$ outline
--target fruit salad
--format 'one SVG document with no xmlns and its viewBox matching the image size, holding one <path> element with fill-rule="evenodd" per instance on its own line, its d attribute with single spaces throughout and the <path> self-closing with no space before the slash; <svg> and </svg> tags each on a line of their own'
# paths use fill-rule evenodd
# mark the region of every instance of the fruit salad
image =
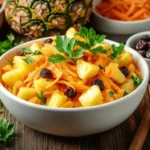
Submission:
<svg viewBox="0 0 150 150">
<path fill-rule="evenodd" d="M 1 81 L 4 87 L 10 92 L 20 98 L 20 100 L 24 100 L 28 102 L 49 107 L 75 108 L 99 105 L 115 101 L 129 94 L 137 88 L 142 83 L 142 75 L 134 63 L 132 57 L 132 55 L 124 50 L 124 46 L 123 42 L 118 45 L 113 44 L 111 45 L 105 42 L 105 35 L 98 35 L 92 28 L 88 29 L 82 26 L 78 32 L 73 28 L 71 28 L 67 31 L 65 36 L 58 36 L 53 38 L 49 38 L 42 43 L 33 42 L 31 46 L 20 49 L 18 55 L 14 56 L 13 60 L 5 66 L 1 68 Z"/>
</svg>

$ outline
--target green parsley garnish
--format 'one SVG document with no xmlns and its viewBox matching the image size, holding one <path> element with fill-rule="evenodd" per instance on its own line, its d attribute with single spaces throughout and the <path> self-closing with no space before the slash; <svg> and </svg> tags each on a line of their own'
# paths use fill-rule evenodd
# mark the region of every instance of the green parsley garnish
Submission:
<svg viewBox="0 0 150 150">
<path fill-rule="evenodd" d="M 111 59 L 114 59 L 121 54 L 124 49 L 124 44 L 122 43 L 121 42 L 119 46 L 117 46 L 113 44 L 111 47 L 113 52 L 110 56 Z"/>
<path fill-rule="evenodd" d="M 125 96 L 129 94 L 128 92 L 124 91 L 123 96 Z"/>
<path fill-rule="evenodd" d="M 109 94 L 110 97 L 114 97 L 114 95 L 113 91 L 110 91 Z"/>
<path fill-rule="evenodd" d="M 29 56 L 29 57 L 24 58 L 23 60 L 28 64 L 35 62 L 34 61 L 34 59 L 33 58 Z"/>
<path fill-rule="evenodd" d="M 88 29 L 84 27 L 81 27 L 79 31 L 80 32 L 75 33 L 78 35 L 82 37 L 87 41 L 85 42 L 81 41 L 77 41 L 77 45 L 78 45 L 82 48 L 86 50 L 90 50 L 93 54 L 99 54 L 97 53 L 105 54 L 108 52 L 102 48 L 104 47 L 101 46 L 98 46 L 94 48 L 92 47 L 96 46 L 96 44 L 102 43 L 104 40 L 106 36 L 107 35 L 100 35 L 96 34 L 95 30 L 92 28 L 91 27 L 88 31 Z"/>
<path fill-rule="evenodd" d="M 15 129 L 15 125 L 14 124 L 10 124 L 8 120 L 4 119 L 0 119 L 0 141 L 6 142 L 9 137 L 14 134 Z"/>
<path fill-rule="evenodd" d="M 21 50 L 27 54 L 39 55 L 42 54 L 40 51 L 35 50 L 34 52 L 29 48 L 21 48 L 23 49 Z"/>
<path fill-rule="evenodd" d="M 44 106 L 46 102 L 46 99 L 43 95 L 43 94 L 42 90 L 37 96 L 37 98 L 41 101 Z"/>
<path fill-rule="evenodd" d="M 79 49 L 75 51 L 74 50 L 74 49 L 76 45 L 76 39 L 74 38 L 71 39 L 69 38 L 65 35 L 64 37 L 60 36 L 57 36 L 55 42 L 56 42 L 56 46 L 57 50 L 59 50 L 61 52 L 66 54 L 67 58 L 66 59 L 63 55 L 59 54 L 55 54 L 51 55 L 51 56 L 48 60 L 50 61 L 48 62 L 57 63 L 63 62 L 69 60 L 74 60 L 75 58 L 79 58 L 83 56 L 83 49 Z"/>
<path fill-rule="evenodd" d="M 131 78 L 133 81 L 135 86 L 139 86 L 142 82 L 143 81 L 140 77 L 136 76 L 133 75 Z"/>
<path fill-rule="evenodd" d="M 105 71 L 105 68 L 103 66 L 99 65 L 99 68 Z"/>
<path fill-rule="evenodd" d="M 4 113 L 3 112 L 3 110 L 0 110 L 0 114 Z"/>
<path fill-rule="evenodd" d="M 16 43 L 15 41 L 14 43 L 15 37 L 12 33 L 11 33 L 7 35 L 7 40 L 4 41 L 0 41 L 0 56 L 6 52 L 10 49 L 16 46 L 21 44 L 23 42 Z"/>
<path fill-rule="evenodd" d="M 0 107 L 3 107 L 3 104 L 0 98 Z"/>
</svg>

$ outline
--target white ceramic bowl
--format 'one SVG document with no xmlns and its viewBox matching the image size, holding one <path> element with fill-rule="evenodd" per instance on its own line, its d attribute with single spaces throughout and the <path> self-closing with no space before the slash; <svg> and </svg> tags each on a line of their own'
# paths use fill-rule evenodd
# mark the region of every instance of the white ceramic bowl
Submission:
<svg viewBox="0 0 150 150">
<path fill-rule="evenodd" d="M 149 72 L 147 64 L 143 58 L 135 51 L 128 47 L 125 47 L 126 51 L 130 51 L 132 53 L 133 59 L 142 73 L 143 75 L 143 81 L 139 87 L 134 91 L 130 94 L 116 101 L 101 105 L 84 108 L 50 108 L 46 106 L 43 106 L 30 103 L 15 96 L 5 89 L 1 83 L 0 86 L 0 97 L 5 106 L 9 111 L 12 115 L 16 117 L 16 119 L 28 126 L 36 130 L 50 134 L 62 136 L 82 136 L 94 134 L 108 130 L 118 125 L 127 119 L 135 110 L 141 101 L 143 97 L 147 87 L 148 82 Z M 46 38 L 42 38 L 44 39 L 39 39 L 25 43 L 12 49 L 3 55 L 0 59 L 0 67 L 2 67 L 8 63 L 8 60 L 12 60 L 14 55 L 16 55 L 21 48 L 28 47 L 34 42 L 43 42 Z M 119 44 L 109 40 L 104 41 L 110 44 Z"/>
<path fill-rule="evenodd" d="M 128 35 L 133 34 L 139 32 L 150 30 L 150 19 L 138 21 L 120 21 L 109 19 L 105 17 L 104 17 L 97 13 L 96 8 L 97 5 L 101 3 L 102 0 L 93 0 L 93 21 L 92 26 L 100 32 L 103 32 L 111 34 L 120 35 Z"/>
<path fill-rule="evenodd" d="M 140 40 L 143 35 L 150 35 L 150 31 L 143 31 L 145 32 L 140 32 L 129 37 L 126 42 L 126 45 L 134 49 L 135 46 L 138 40 Z M 150 59 L 144 58 L 146 61 L 149 67 L 150 70 Z"/>
</svg>

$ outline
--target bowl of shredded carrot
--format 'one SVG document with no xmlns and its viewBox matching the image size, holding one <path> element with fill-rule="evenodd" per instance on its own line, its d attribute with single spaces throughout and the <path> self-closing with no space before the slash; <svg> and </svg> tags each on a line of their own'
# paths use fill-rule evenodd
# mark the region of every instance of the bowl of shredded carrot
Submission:
<svg viewBox="0 0 150 150">
<path fill-rule="evenodd" d="M 150 1 L 148 0 L 131 0 L 133 1 L 127 0 L 94 0 L 93 3 L 93 11 L 94 15 L 93 18 L 94 18 L 93 22 L 93 26 L 98 30 L 106 33 L 115 34 L 122 34 L 124 35 L 137 33 L 138 32 L 150 30 L 150 25 L 149 27 L 150 21 Z"/>
<path fill-rule="evenodd" d="M 149 71 L 147 64 L 140 54 L 128 47 L 127 47 L 122 43 L 118 43 L 105 39 L 105 35 L 96 34 L 93 28 L 88 29 L 82 26 L 78 32 L 74 28 L 70 28 L 64 36 L 50 37 L 39 39 L 25 43 L 12 49 L 0 57 L 0 98 L 6 107 L 19 121 L 32 128 L 45 133 L 63 136 L 81 136 L 93 134 L 111 129 L 122 122 L 130 116 L 140 103 L 145 92 L 148 83 Z"/>
</svg>

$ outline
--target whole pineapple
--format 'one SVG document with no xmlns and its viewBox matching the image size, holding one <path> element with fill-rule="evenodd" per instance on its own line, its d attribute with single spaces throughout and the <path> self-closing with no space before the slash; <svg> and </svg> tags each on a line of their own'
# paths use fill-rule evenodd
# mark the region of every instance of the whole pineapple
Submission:
<svg viewBox="0 0 150 150">
<path fill-rule="evenodd" d="M 9 0 L 5 8 L 5 16 L 8 23 L 11 27 L 13 29 L 17 32 L 32 38 L 35 38 L 43 36 L 47 36 L 51 35 L 62 34 L 71 26 L 72 26 L 78 30 L 79 29 L 81 25 L 85 25 L 89 18 L 91 14 L 92 10 L 92 0 Z"/>
</svg>

